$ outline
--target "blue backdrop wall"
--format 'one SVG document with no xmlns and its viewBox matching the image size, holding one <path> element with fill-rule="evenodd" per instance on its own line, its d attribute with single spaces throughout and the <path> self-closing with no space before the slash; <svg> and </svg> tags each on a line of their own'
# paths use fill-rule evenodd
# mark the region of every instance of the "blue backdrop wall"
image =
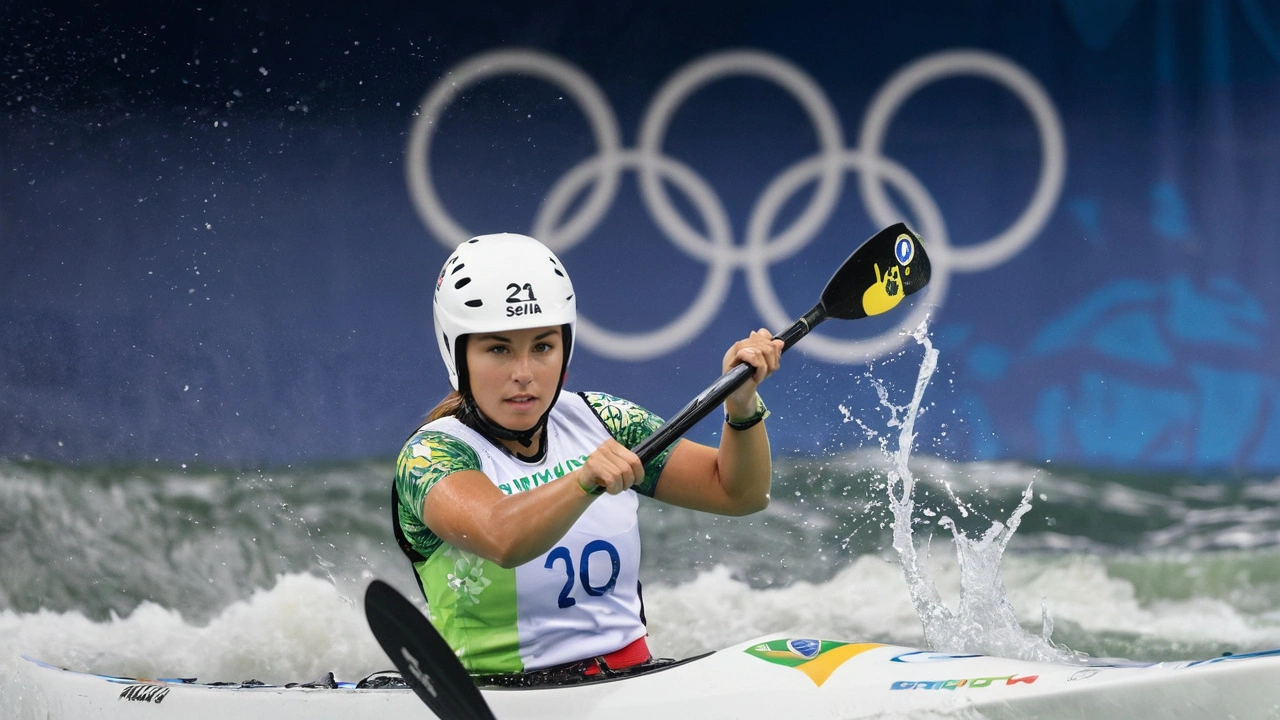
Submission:
<svg viewBox="0 0 1280 720">
<path fill-rule="evenodd" d="M 431 335 L 430 290 L 450 247 L 471 234 L 504 230 L 534 233 L 556 248 L 575 278 L 585 321 L 569 385 L 611 391 L 668 416 L 717 376 L 724 347 L 753 327 L 781 328 L 809 307 L 838 261 L 878 228 L 902 218 L 921 233 L 935 265 L 931 291 L 886 317 L 826 326 L 799 345 L 767 389 L 775 447 L 783 452 L 835 452 L 863 441 L 853 417 L 883 427 L 867 368 L 907 401 L 920 350 L 904 334 L 926 317 L 943 365 L 920 436 L 922 450 L 956 458 L 1010 458 L 1126 468 L 1253 472 L 1280 469 L 1280 284 L 1280 3 L 1262 0 L 985 2 L 886 2 L 325 4 L 213 2 L 178 8 L 0 3 L 0 456 L 86 463 L 145 460 L 253 464 L 390 456 L 447 387 Z"/>
</svg>

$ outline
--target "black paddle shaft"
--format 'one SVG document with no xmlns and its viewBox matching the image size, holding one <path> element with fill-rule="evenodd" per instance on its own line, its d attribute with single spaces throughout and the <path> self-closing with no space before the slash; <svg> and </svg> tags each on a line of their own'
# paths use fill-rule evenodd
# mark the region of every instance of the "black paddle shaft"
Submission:
<svg viewBox="0 0 1280 720">
<path fill-rule="evenodd" d="M 928 283 L 931 273 L 930 262 L 918 237 L 901 222 L 885 228 L 868 239 L 849 256 L 828 282 L 817 305 L 776 337 L 784 341 L 784 352 L 828 318 L 853 319 L 879 314 L 893 308 L 905 297 L 921 289 Z M 732 368 L 682 409 L 670 420 L 633 449 L 643 463 L 649 462 L 718 406 L 752 374 L 752 366 L 741 364 Z"/>
<path fill-rule="evenodd" d="M 669 421 L 636 446 L 633 450 L 644 464 L 649 462 L 727 399 L 729 395 L 750 377 L 754 369 L 748 364 L 739 364 L 731 369 L 691 401 Z M 784 340 L 783 353 L 828 316 L 820 303 L 775 338 Z"/>
</svg>

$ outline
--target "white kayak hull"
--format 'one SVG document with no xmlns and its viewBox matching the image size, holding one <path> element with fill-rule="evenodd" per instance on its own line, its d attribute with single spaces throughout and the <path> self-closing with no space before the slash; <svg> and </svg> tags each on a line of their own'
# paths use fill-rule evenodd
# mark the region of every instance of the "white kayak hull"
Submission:
<svg viewBox="0 0 1280 720">
<path fill-rule="evenodd" d="M 566 687 L 482 690 L 482 694 L 499 720 L 570 720 L 592 718 L 622 720 L 803 717 L 808 718 L 935 717 L 988 718 L 1280 718 L 1280 650 L 1176 663 L 1081 666 L 942 654 L 896 646 L 767 637 L 738 645 L 674 667 L 630 678 Z M 75 672 L 32 661 L 26 668 L 40 696 L 41 720 L 129 718 L 307 720 L 348 720 L 359 717 L 386 720 L 435 717 L 410 689 L 307 688 L 216 686 L 176 681 L 151 681 Z"/>
</svg>

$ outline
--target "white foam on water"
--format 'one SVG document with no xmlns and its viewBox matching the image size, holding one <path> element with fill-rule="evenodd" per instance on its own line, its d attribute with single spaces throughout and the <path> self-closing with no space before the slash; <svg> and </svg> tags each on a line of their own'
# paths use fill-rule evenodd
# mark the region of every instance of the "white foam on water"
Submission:
<svg viewBox="0 0 1280 720">
<path fill-rule="evenodd" d="M 771 633 L 845 641 L 877 641 L 916 647 L 925 646 L 925 631 L 896 562 L 866 554 L 823 583 L 796 583 L 784 588 L 752 589 L 723 566 L 713 569 L 682 585 L 644 585 L 651 648 L 658 656 L 683 657 L 721 648 Z M 1109 574 L 1106 559 L 1088 555 L 1046 556 L 1011 553 L 1003 556 L 1010 620 L 1022 627 L 1039 628 L 1045 603 L 1058 623 L 1071 623 L 1091 635 L 1150 638 L 1168 645 L 1233 646 L 1242 650 L 1280 647 L 1280 618 L 1273 613 L 1244 610 L 1224 600 L 1202 597 L 1142 603 L 1132 582 Z M 953 549 L 936 544 L 919 558 L 921 572 L 930 579 L 941 603 L 958 607 L 962 589 L 962 570 Z"/>
<path fill-rule="evenodd" d="M 23 654 L 71 670 L 132 677 L 197 677 L 204 681 L 241 681 L 253 678 L 268 683 L 308 682 L 331 670 L 340 679 L 355 679 L 392 667 L 365 622 L 362 604 L 341 595 L 328 581 L 306 574 L 283 576 L 272 589 L 256 591 L 249 599 L 231 604 L 206 625 L 192 626 L 178 611 L 145 602 L 127 616 L 96 623 L 79 612 L 0 613 L 0 679 L 0 707 L 22 708 L 17 717 L 33 716 L 40 701 L 22 679 Z"/>
<path fill-rule="evenodd" d="M 1056 619 L 1073 623 L 1089 634 L 1124 636 L 1155 639 L 1170 645 L 1228 646 L 1243 650 L 1280 647 L 1280 619 L 1268 612 L 1245 609 L 1225 599 L 1200 596 L 1177 600 L 1165 599 L 1142 603 L 1131 581 L 1108 574 L 1106 560 L 1095 556 L 1075 555 L 1051 559 L 1013 555 L 1006 564 L 1006 574 L 1009 578 L 1010 600 L 1018 607 L 1031 608 L 1045 597 Z M 1022 618 L 1025 623 L 1030 617 L 1024 614 Z"/>
<path fill-rule="evenodd" d="M 306 573 L 280 577 L 276 585 L 226 607 L 207 624 L 188 623 L 179 612 L 146 602 L 127 616 L 96 623 L 78 612 L 0 613 L 0 703 L 9 717 L 38 717 L 39 702 L 21 674 L 21 653 L 74 670 L 143 677 L 197 677 L 204 681 L 257 679 L 269 683 L 309 681 L 330 670 L 341 680 L 355 680 L 392 667 L 368 629 L 361 603 L 340 593 L 330 582 Z M 897 563 L 885 557 L 864 555 L 826 581 L 755 590 L 722 565 L 680 585 L 645 584 L 645 598 L 651 647 L 657 656 L 684 657 L 737 644 L 762 635 L 774 634 L 848 641 L 879 641 L 921 648 L 925 643 L 924 630 Z M 1035 628 L 1045 599 L 1059 623 L 1072 623 L 1090 634 L 1147 637 L 1194 646 L 1231 645 L 1242 649 L 1280 647 L 1280 618 L 1273 613 L 1242 610 L 1225 600 L 1201 597 L 1143 603 L 1131 581 L 1108 574 L 1107 560 L 1091 555 L 1047 556 L 1009 553 L 1003 559 L 1009 602 L 1019 623 Z M 961 568 L 952 548 L 936 543 L 919 554 L 920 569 L 930 578 L 941 602 L 954 605 L 961 594 Z M 411 598 L 417 597 L 411 588 L 401 588 Z"/>
<path fill-rule="evenodd" d="M 878 557 L 862 556 L 827 582 L 818 584 L 799 582 L 783 588 L 753 590 L 744 582 L 734 578 L 723 565 L 700 575 L 695 581 L 677 586 L 645 586 L 645 605 L 649 624 L 651 649 L 657 656 L 682 657 L 720 648 L 772 633 L 829 639 L 894 639 L 905 644 L 919 645 L 922 640 L 920 625 L 896 565 Z"/>
</svg>

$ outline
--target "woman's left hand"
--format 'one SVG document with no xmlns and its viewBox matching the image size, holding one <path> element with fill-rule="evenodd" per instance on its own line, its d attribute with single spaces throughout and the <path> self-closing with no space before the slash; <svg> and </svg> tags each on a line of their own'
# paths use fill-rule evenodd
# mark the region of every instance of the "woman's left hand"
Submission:
<svg viewBox="0 0 1280 720">
<path fill-rule="evenodd" d="M 779 368 L 783 344 L 782 340 L 774 339 L 770 331 L 763 328 L 752 332 L 747 338 L 734 344 L 724 356 L 722 372 L 727 372 L 736 365 L 743 364 L 751 366 L 754 371 L 751 376 L 725 400 L 726 409 L 732 417 L 745 417 L 756 413 L 755 397 L 758 384 Z"/>
</svg>

